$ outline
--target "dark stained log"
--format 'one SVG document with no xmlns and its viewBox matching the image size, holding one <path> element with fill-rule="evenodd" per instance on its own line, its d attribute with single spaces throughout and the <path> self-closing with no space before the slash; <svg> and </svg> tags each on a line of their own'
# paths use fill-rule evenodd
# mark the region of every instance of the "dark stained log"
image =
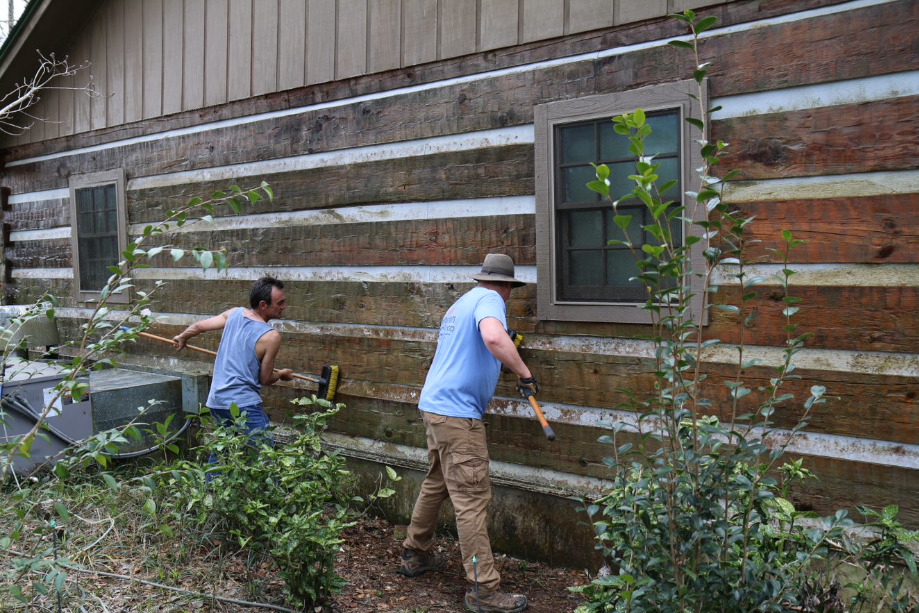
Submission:
<svg viewBox="0 0 919 613">
<path fill-rule="evenodd" d="M 277 266 L 396 266 L 419 265 L 475 265 L 481 263 L 487 253 L 498 251 L 511 255 L 518 264 L 535 263 L 535 232 L 532 215 L 482 217 L 352 223 L 337 225 L 293 225 L 282 223 L 269 227 L 209 232 L 206 223 L 196 225 L 203 231 L 158 237 L 148 244 L 166 243 L 187 248 L 198 246 L 212 250 L 225 250 L 232 265 L 242 267 Z M 172 266 L 172 260 L 166 257 L 161 265 Z"/>
<path fill-rule="evenodd" d="M 52 200 L 18 203 L 10 205 L 8 210 L 5 214 L 5 219 L 12 231 L 48 229 L 70 225 L 70 209 L 67 200 L 55 199 Z"/>
<path fill-rule="evenodd" d="M 915 34 L 919 21 L 919 4 L 909 1 L 899 1 L 820 17 L 752 29 L 704 40 L 701 47 L 702 61 L 711 61 L 711 96 L 722 96 L 862 78 L 919 69 L 919 51 L 915 44 Z M 740 9 L 756 9 L 742 1 Z"/>
<path fill-rule="evenodd" d="M 807 347 L 859 351 L 884 351 L 914 353 L 919 345 L 919 324 L 915 315 L 919 310 L 919 288 L 905 285 L 885 287 L 843 286 L 796 287 L 792 284 L 788 295 L 802 299 L 799 310 L 790 322 L 798 327 L 792 337 L 804 333 L 814 334 L 807 341 Z M 710 324 L 705 331 L 706 337 L 719 339 L 728 343 L 740 343 L 740 321 L 755 310 L 751 326 L 746 330 L 744 341 L 750 345 L 782 346 L 787 338 L 783 328 L 787 323 L 782 313 L 786 305 L 782 302 L 783 292 L 779 286 L 761 286 L 756 288 L 759 298 L 750 301 L 742 316 L 714 309 L 710 313 Z M 736 286 L 723 286 L 711 297 L 715 303 L 739 305 L 741 292 Z"/>
<path fill-rule="evenodd" d="M 906 97 L 887 100 L 734 118 L 713 122 L 712 139 L 730 143 L 728 154 L 722 156 L 721 168 L 738 170 L 738 179 L 762 179 L 827 175 L 913 169 L 919 152 L 919 97 Z"/>
<path fill-rule="evenodd" d="M 532 145 L 514 145 L 470 151 L 463 151 L 375 162 L 365 164 L 297 171 L 249 178 L 240 177 L 233 181 L 207 182 L 160 189 L 135 190 L 128 193 L 130 223 L 156 223 L 163 219 L 167 210 L 182 207 L 194 196 L 207 197 L 216 190 L 224 190 L 232 183 L 245 187 L 258 184 L 263 180 L 269 183 L 275 195 L 274 202 L 264 200 L 253 206 L 244 205 L 243 211 L 257 213 L 308 210 L 340 206 L 509 196 L 532 195 L 534 175 Z M 223 207 L 216 212 L 216 216 L 232 214 Z"/>
<path fill-rule="evenodd" d="M 72 252 L 70 239 L 49 239 L 43 240 L 10 241 L 4 251 L 4 255 L 7 265 L 14 269 L 27 268 L 70 268 L 72 264 Z"/>
<path fill-rule="evenodd" d="M 754 216 L 757 220 L 750 225 L 747 234 L 751 242 L 746 257 L 756 261 L 780 261 L 771 249 L 785 249 L 780 233 L 785 229 L 791 230 L 795 238 L 807 241 L 790 252 L 789 261 L 795 263 L 919 263 L 919 193 L 844 198 L 828 198 L 737 204 L 744 216 Z"/>
</svg>

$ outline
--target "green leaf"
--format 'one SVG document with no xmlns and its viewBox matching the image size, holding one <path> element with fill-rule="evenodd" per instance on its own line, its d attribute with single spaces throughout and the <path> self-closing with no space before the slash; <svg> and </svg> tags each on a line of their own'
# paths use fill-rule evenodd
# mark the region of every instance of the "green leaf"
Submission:
<svg viewBox="0 0 919 613">
<path fill-rule="evenodd" d="M 55 510 L 58 516 L 63 520 L 69 519 L 69 512 L 67 508 L 60 502 L 56 502 L 54 505 Z"/>
<path fill-rule="evenodd" d="M 679 40 L 672 40 L 667 42 L 668 44 L 675 47 L 692 50 L 694 49 L 693 44 L 687 41 Z"/>
<path fill-rule="evenodd" d="M 102 473 L 102 476 L 107 486 L 113 491 L 117 491 L 120 489 L 120 485 L 111 474 L 107 473 Z M 106 456 L 100 456 L 100 458 L 104 458 Z"/>
<path fill-rule="evenodd" d="M 185 255 L 185 251 L 182 249 L 172 248 L 170 254 L 174 262 L 179 261 Z"/>
<path fill-rule="evenodd" d="M 214 254 L 210 251 L 201 251 L 198 257 L 199 264 L 201 265 L 202 269 L 206 270 L 212 266 L 214 262 Z"/>
<path fill-rule="evenodd" d="M 614 220 L 615 225 L 625 232 L 631 222 L 633 218 L 631 215 L 618 215 L 618 214 L 614 216 Z"/>
<path fill-rule="evenodd" d="M 695 31 L 697 35 L 709 29 L 717 23 L 718 19 L 714 16 L 710 16 L 702 19 L 697 22 L 695 26 Z"/>
</svg>

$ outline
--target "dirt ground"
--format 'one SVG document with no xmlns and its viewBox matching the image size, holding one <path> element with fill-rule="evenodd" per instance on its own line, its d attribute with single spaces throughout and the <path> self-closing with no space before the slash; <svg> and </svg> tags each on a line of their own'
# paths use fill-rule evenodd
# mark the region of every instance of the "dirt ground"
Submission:
<svg viewBox="0 0 919 613">
<path fill-rule="evenodd" d="M 415 578 L 407 578 L 397 573 L 404 527 L 393 526 L 380 519 L 370 518 L 350 529 L 345 534 L 346 541 L 336 567 L 339 574 L 350 583 L 334 600 L 335 606 L 342 613 L 387 611 L 397 613 L 428 613 L 464 610 L 462 603 L 467 586 L 462 567 L 458 543 L 450 537 L 438 537 L 436 548 L 446 557 L 447 566 L 444 572 L 430 572 Z M 502 587 L 507 591 L 526 594 L 530 600 L 529 613 L 563 613 L 573 611 L 582 600 L 566 588 L 590 581 L 584 571 L 551 567 L 496 554 L 496 559 L 502 578 Z"/>
</svg>

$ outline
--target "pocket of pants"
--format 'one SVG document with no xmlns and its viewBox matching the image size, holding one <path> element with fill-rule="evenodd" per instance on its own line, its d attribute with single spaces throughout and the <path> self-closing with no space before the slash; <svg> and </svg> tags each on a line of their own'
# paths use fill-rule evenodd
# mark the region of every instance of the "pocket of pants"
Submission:
<svg viewBox="0 0 919 613">
<path fill-rule="evenodd" d="M 487 458 L 483 458 L 475 455 L 461 454 L 454 454 L 453 459 L 453 478 L 459 490 L 469 492 L 479 492 L 487 490 L 489 485 L 489 467 Z"/>
</svg>

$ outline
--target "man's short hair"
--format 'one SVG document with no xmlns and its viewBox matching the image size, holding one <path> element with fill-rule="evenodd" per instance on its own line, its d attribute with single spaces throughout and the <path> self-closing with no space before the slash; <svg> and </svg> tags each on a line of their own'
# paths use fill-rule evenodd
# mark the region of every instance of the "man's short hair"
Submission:
<svg viewBox="0 0 919 613">
<path fill-rule="evenodd" d="M 257 280 L 252 287 L 250 291 L 250 308 L 257 309 L 261 301 L 265 301 L 266 305 L 272 305 L 272 288 L 276 288 L 280 290 L 284 290 L 284 285 L 281 281 L 269 276 L 265 276 Z"/>
</svg>

